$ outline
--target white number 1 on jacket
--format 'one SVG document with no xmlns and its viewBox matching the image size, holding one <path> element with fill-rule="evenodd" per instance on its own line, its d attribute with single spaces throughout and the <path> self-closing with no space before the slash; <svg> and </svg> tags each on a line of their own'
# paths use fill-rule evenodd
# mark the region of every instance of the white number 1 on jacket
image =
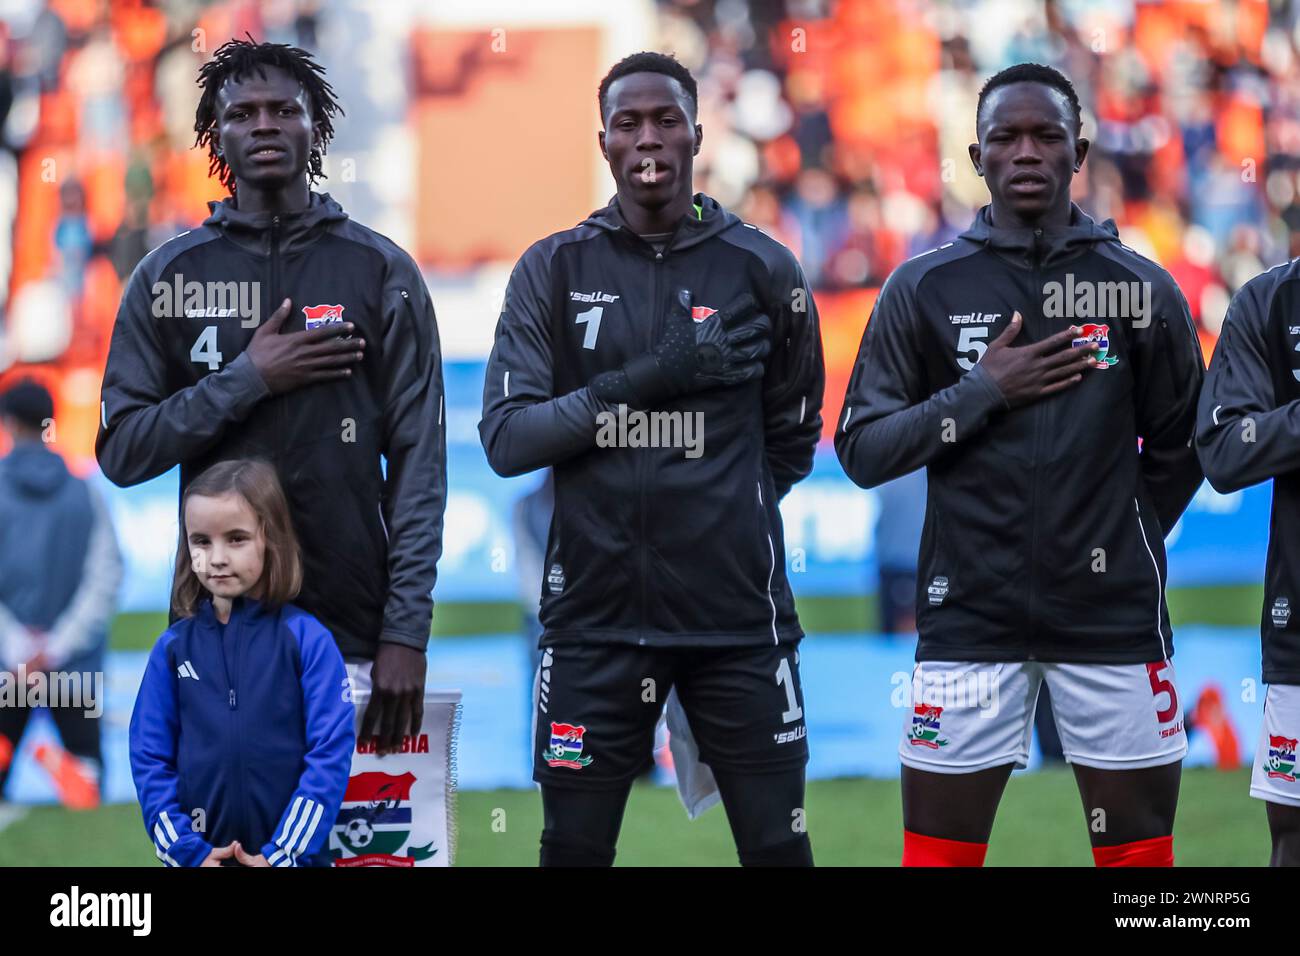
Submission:
<svg viewBox="0 0 1300 956">
<path fill-rule="evenodd" d="M 587 323 L 583 344 L 583 349 L 594 349 L 599 331 L 603 310 L 603 306 L 597 306 L 579 314 L 575 318 L 575 324 Z"/>
</svg>

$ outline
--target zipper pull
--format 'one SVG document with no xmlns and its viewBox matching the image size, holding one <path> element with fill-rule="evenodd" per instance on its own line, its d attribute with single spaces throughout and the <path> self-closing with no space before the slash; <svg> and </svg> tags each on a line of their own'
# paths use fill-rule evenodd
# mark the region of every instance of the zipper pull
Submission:
<svg viewBox="0 0 1300 956">
<path fill-rule="evenodd" d="M 236 709 L 236 692 L 232 687 L 229 692 L 229 706 L 231 710 Z"/>
</svg>

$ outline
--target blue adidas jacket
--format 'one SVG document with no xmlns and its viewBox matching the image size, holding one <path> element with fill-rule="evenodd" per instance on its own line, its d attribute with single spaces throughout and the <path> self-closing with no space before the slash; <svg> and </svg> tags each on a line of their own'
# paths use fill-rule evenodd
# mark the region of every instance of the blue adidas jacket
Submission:
<svg viewBox="0 0 1300 956">
<path fill-rule="evenodd" d="M 150 655 L 130 723 L 130 761 L 145 826 L 156 845 L 156 855 L 168 866 L 198 866 L 215 847 L 238 840 L 249 854 L 260 850 L 272 866 L 325 865 L 323 852 L 346 789 L 355 741 L 355 715 L 343 659 L 329 631 L 314 617 L 291 604 L 272 610 L 248 598 L 235 599 L 224 633 L 208 599 L 194 617 L 178 621 L 161 636 Z"/>
</svg>

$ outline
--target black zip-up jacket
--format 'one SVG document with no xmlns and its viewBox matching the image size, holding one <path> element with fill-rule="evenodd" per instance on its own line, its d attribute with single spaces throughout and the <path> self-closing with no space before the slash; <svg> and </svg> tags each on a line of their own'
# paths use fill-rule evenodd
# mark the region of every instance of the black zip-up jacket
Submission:
<svg viewBox="0 0 1300 956">
<path fill-rule="evenodd" d="M 866 488 L 928 465 L 929 495 L 918 570 L 918 660 L 1132 663 L 1160 661 L 1174 653 L 1165 597 L 1166 566 L 1163 540 L 1203 480 L 1192 444 L 1203 362 L 1185 301 L 1167 272 L 1119 242 L 1113 222 L 1098 225 L 1076 207 L 1064 229 L 994 229 L 986 206 L 961 237 L 901 265 L 883 286 L 862 341 L 835 441 L 841 463 L 854 482 Z M 1083 382 L 1012 411 L 979 359 L 1018 310 L 1025 323 L 1013 347 L 1042 340 L 1072 325 L 1108 327 L 1107 367 L 1084 371 Z"/>
<path fill-rule="evenodd" d="M 824 371 L 816 309 L 799 265 L 789 250 L 699 193 L 698 211 L 683 219 L 661 254 L 627 227 L 613 202 L 572 229 L 539 240 L 522 255 L 510 278 L 486 375 L 480 434 L 492 469 L 506 477 L 553 465 L 555 501 L 541 591 L 541 619 L 546 643 L 620 642 L 652 646 L 753 645 L 792 642 L 803 637 L 785 570 L 782 523 L 777 501 L 810 472 L 820 432 Z M 587 385 L 592 377 L 645 353 L 659 340 L 673 291 L 689 288 L 697 318 L 748 291 L 773 322 L 772 347 L 764 378 L 733 387 L 715 388 L 683 396 L 651 411 L 702 415 L 703 453 L 691 458 L 682 447 L 602 447 L 602 411 L 617 419 L 619 410 L 596 396 Z"/>
<path fill-rule="evenodd" d="M 255 215 L 239 212 L 229 199 L 209 205 L 213 213 L 201 226 L 163 243 L 136 266 L 121 301 L 102 387 L 101 425 L 96 444 L 98 462 L 108 478 L 122 487 L 143 482 L 181 464 L 181 489 L 210 464 L 234 458 L 260 458 L 274 464 L 287 496 L 304 561 L 303 587 L 295 603 L 312 613 L 332 632 L 345 658 L 372 659 L 381 640 L 423 650 L 427 645 L 446 494 L 441 355 L 434 309 L 417 265 L 390 240 L 353 221 L 329 195 L 312 194 L 310 208 L 292 215 Z M 293 301 L 283 332 L 301 331 L 310 321 L 352 321 L 366 351 L 351 377 L 271 396 L 245 351 L 257 323 L 236 313 L 255 299 L 264 322 L 286 296 Z M 190 282 L 218 284 L 190 298 Z"/>
<path fill-rule="evenodd" d="M 1208 480 L 1219 492 L 1227 493 L 1272 478 L 1273 491 L 1262 617 L 1263 679 L 1270 684 L 1300 684 L 1300 590 L 1300 260 L 1292 260 L 1255 277 L 1238 291 L 1229 305 L 1199 404 L 1196 446 Z"/>
</svg>

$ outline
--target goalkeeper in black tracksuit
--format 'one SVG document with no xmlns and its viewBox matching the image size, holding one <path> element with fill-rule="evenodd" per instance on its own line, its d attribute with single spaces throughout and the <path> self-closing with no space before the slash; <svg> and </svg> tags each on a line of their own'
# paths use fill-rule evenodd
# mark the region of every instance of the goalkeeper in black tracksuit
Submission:
<svg viewBox="0 0 1300 956">
<path fill-rule="evenodd" d="M 1300 317 L 1300 260 L 1289 261 L 1244 284 L 1231 301 L 1213 357 L 1198 408 L 1197 449 L 1208 480 L 1223 494 L 1273 478 L 1273 498 L 1262 617 L 1263 678 L 1267 685 L 1263 724 L 1255 753 L 1250 793 L 1265 801 L 1273 844 L 1272 865 L 1300 865 L 1300 782 L 1296 770 L 1297 739 L 1300 735 L 1300 618 L 1293 611 L 1300 597 Z"/>
<path fill-rule="evenodd" d="M 813 862 L 802 813 L 807 739 L 796 649 L 802 636 L 785 570 L 779 499 L 810 471 L 819 433 L 824 374 L 816 311 L 792 253 L 691 187 L 692 159 L 700 145 L 695 82 L 672 57 L 641 53 L 617 64 L 601 85 L 602 148 L 617 183 L 617 199 L 574 228 L 548 237 L 526 250 L 510 279 L 486 375 L 481 436 L 491 466 L 503 476 L 554 467 L 555 503 L 541 585 L 542 659 L 538 682 L 534 760 L 544 802 L 542 865 L 610 865 L 631 783 L 644 766 L 667 693 L 675 686 L 699 750 L 716 779 L 743 864 L 804 865 Z M 674 447 L 645 447 L 653 432 Z"/>
</svg>

